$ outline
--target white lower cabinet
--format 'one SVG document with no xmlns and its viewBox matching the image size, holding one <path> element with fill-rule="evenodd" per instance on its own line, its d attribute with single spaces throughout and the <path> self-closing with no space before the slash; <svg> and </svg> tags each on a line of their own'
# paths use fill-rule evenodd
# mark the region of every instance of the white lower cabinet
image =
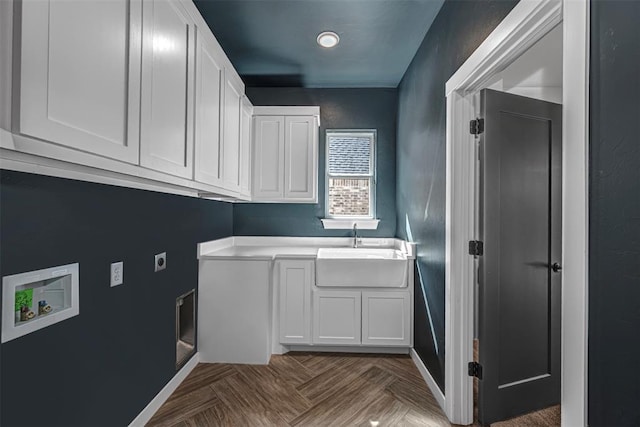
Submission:
<svg viewBox="0 0 640 427">
<path fill-rule="evenodd" d="M 410 291 L 385 291 L 318 289 L 314 287 L 314 262 L 307 260 L 279 260 L 276 262 L 278 301 L 279 343 L 286 345 L 348 345 L 376 347 L 411 347 L 412 300 Z"/>
<path fill-rule="evenodd" d="M 330 345 L 352 345 L 376 347 L 380 346 L 411 347 L 411 293 L 407 291 L 374 291 L 334 290 L 315 289 L 313 293 L 313 300 L 310 308 L 313 313 L 313 321 L 311 325 L 313 344 Z M 309 280 L 302 270 L 297 272 L 294 265 L 282 264 L 280 270 L 280 343 L 285 344 L 309 344 L 304 333 L 292 331 L 308 331 L 306 312 L 301 309 L 307 309 L 306 294 L 293 284 L 304 284 Z"/>
<path fill-rule="evenodd" d="M 411 326 L 410 321 L 411 298 L 409 292 L 362 292 L 362 344 L 375 346 L 378 345 L 410 345 Z"/>
<path fill-rule="evenodd" d="M 280 344 L 311 344 L 311 290 L 314 262 L 312 261 L 283 260 L 277 262 L 279 277 L 279 316 Z"/>
<path fill-rule="evenodd" d="M 313 307 L 314 314 L 313 331 L 313 344 L 361 344 L 361 293 L 349 291 L 331 291 L 319 290 L 314 292 Z"/>
</svg>

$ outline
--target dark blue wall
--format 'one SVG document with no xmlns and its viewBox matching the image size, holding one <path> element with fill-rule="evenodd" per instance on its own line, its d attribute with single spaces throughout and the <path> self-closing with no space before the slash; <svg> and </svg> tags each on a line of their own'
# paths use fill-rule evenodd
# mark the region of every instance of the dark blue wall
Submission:
<svg viewBox="0 0 640 427">
<path fill-rule="evenodd" d="M 591 1 L 590 139 L 589 266 L 589 338 L 588 367 L 589 425 L 594 427 L 605 426 L 640 426 L 640 376 L 636 367 L 640 356 L 639 332 L 640 328 L 640 140 L 638 129 L 640 116 L 640 1 Z"/>
<path fill-rule="evenodd" d="M 418 253 L 415 295 L 415 348 L 440 387 L 444 390 L 444 317 L 445 203 L 445 128 L 446 116 L 445 83 L 459 67 L 512 9 L 518 1 L 472 0 L 446 0 L 399 86 L 397 153 L 397 236 L 418 242 Z"/>
<path fill-rule="evenodd" d="M 0 424 L 6 426 L 35 425 L 58 426 L 127 426 L 175 374 L 175 298 L 197 286 L 198 262 L 196 258 L 196 243 L 228 236 L 232 233 L 232 205 L 218 202 L 14 172 L 2 171 L 0 175 L 0 277 L 75 262 L 80 263 L 80 315 L 3 344 L 1 364 L 2 412 Z M 124 284 L 110 289 L 110 263 L 124 260 Z M 153 273 L 153 255 L 163 251 L 167 252 L 167 270 Z"/>
<path fill-rule="evenodd" d="M 376 236 L 391 237 L 395 236 L 396 218 L 395 208 L 396 152 L 396 127 L 397 93 L 396 89 L 315 89 L 293 88 L 247 88 L 247 95 L 254 105 L 320 105 L 321 119 L 319 142 L 318 204 L 234 204 L 234 235 L 328 236 L 346 236 L 352 233 L 348 230 L 324 230 L 320 221 L 324 217 L 325 209 L 324 167 L 325 163 L 325 130 L 330 129 L 377 129 L 377 203 L 376 210 L 380 223 L 377 231 L 364 230 L 361 234 L 365 236 Z"/>
</svg>

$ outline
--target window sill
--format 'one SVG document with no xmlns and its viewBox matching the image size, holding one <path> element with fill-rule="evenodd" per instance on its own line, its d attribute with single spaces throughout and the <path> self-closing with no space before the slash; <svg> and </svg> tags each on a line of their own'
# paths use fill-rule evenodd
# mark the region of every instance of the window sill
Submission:
<svg viewBox="0 0 640 427">
<path fill-rule="evenodd" d="M 354 225 L 355 224 L 359 230 L 373 230 L 377 229 L 379 224 L 380 220 L 376 219 L 342 219 L 330 218 L 328 219 L 321 219 L 324 229 L 353 229 Z"/>
</svg>

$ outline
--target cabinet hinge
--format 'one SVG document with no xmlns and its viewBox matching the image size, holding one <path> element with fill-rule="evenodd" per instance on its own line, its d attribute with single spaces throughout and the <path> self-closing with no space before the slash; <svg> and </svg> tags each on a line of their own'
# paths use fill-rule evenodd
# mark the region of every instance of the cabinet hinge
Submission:
<svg viewBox="0 0 640 427">
<path fill-rule="evenodd" d="M 476 362 L 469 362 L 468 365 L 468 375 L 473 377 L 477 377 L 478 379 L 482 379 L 482 365 Z"/>
<path fill-rule="evenodd" d="M 473 241 L 469 241 L 469 255 L 478 256 L 482 256 L 483 254 L 483 243 L 482 241 L 472 240 Z"/>
<path fill-rule="evenodd" d="M 474 135 L 478 135 L 484 132 L 484 119 L 476 118 L 478 119 L 471 120 L 470 123 L 470 134 Z"/>
</svg>

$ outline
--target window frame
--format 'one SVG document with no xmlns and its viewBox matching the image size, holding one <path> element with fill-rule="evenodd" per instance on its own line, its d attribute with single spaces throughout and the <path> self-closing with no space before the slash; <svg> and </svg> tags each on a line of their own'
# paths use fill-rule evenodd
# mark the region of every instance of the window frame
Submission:
<svg viewBox="0 0 640 427">
<path fill-rule="evenodd" d="M 367 220 L 376 219 L 377 156 L 377 129 L 325 129 L 325 169 L 324 173 L 325 177 L 325 218 L 329 219 L 344 220 Z M 371 166 L 369 174 L 331 174 L 329 171 L 329 152 L 330 148 L 329 141 L 330 136 L 336 135 L 361 137 L 367 135 L 370 139 L 371 148 L 370 153 L 370 164 Z M 329 187 L 330 178 L 341 179 L 357 179 L 368 178 L 370 191 L 369 204 L 369 215 L 364 216 L 362 215 L 333 215 L 329 213 L 330 208 L 329 201 L 330 196 Z"/>
</svg>

